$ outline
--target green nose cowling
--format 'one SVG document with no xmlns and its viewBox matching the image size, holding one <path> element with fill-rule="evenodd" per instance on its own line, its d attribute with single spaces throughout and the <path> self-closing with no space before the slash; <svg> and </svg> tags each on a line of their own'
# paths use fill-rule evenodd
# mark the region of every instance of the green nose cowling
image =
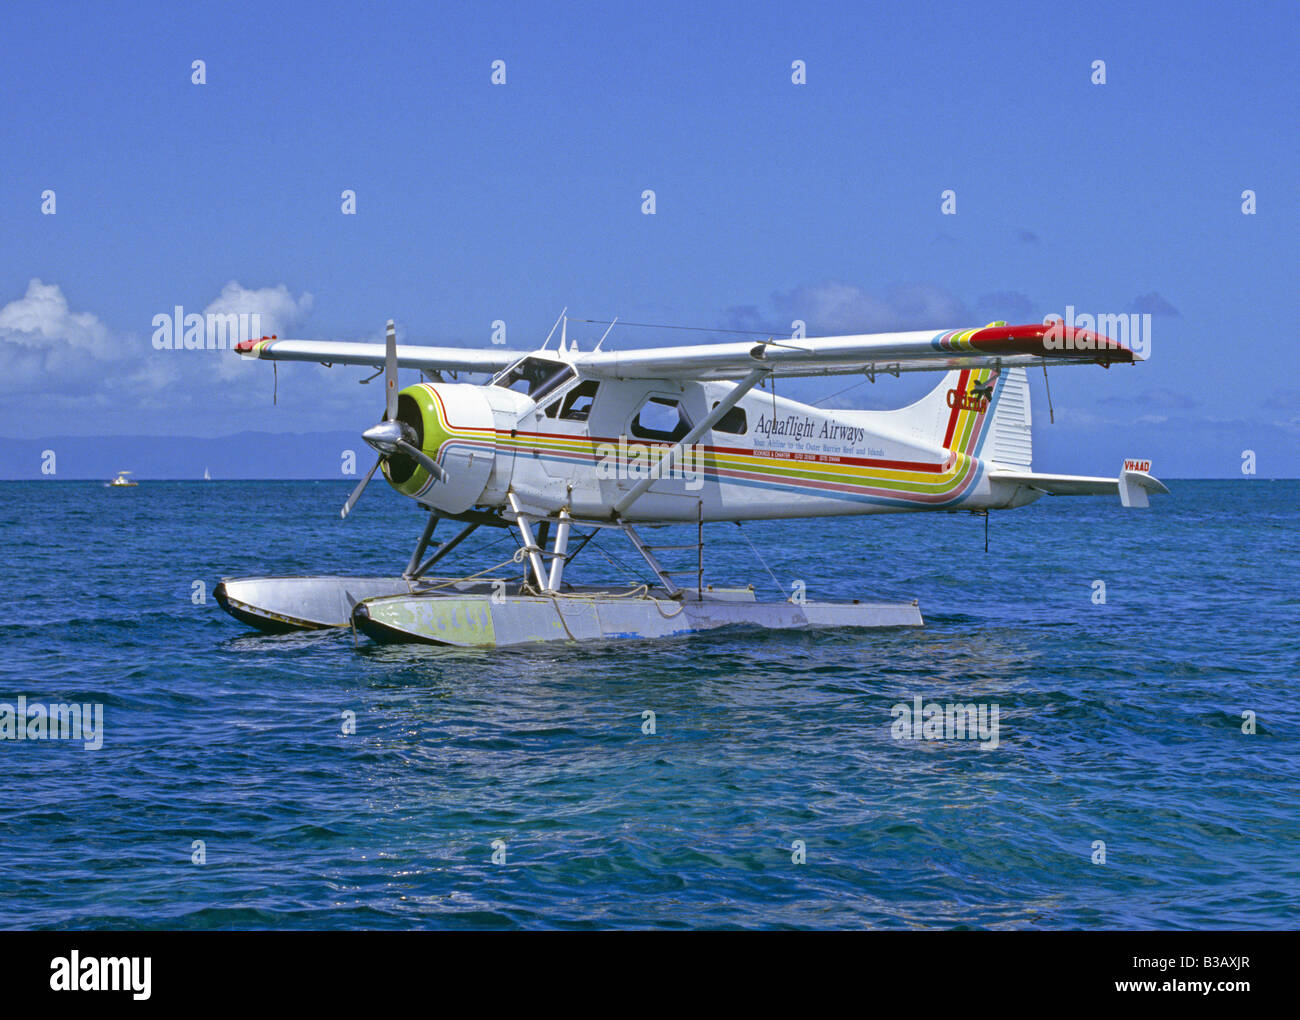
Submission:
<svg viewBox="0 0 1300 1020">
<path fill-rule="evenodd" d="M 437 401 L 428 388 L 418 384 L 404 388 L 399 395 L 399 417 L 402 416 L 403 405 L 410 406 L 401 398 L 407 398 L 415 404 L 420 417 L 421 450 L 436 461 L 440 448 L 450 436 L 441 419 Z M 430 478 L 429 472 L 416 462 L 413 472 L 401 482 L 395 482 L 390 473 L 387 460 L 382 469 L 392 488 L 405 495 L 414 497 L 429 484 Z"/>
</svg>

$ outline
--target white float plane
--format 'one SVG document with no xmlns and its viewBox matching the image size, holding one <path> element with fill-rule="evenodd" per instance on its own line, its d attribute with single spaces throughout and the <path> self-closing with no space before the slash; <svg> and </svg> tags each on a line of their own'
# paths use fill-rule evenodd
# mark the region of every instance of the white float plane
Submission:
<svg viewBox="0 0 1300 1020">
<path fill-rule="evenodd" d="M 398 345 L 392 320 L 384 344 L 263 338 L 238 344 L 239 355 L 265 360 L 370 366 L 382 371 L 387 392 L 384 418 L 362 435 L 379 456 L 340 511 L 347 518 L 375 471 L 429 512 L 428 522 L 401 577 L 225 577 L 214 593 L 222 607 L 242 621 L 270 630 L 352 625 L 378 641 L 420 641 L 456 645 L 508 645 L 534 641 L 666 636 L 735 624 L 780 628 L 826 626 L 917 626 L 923 622 L 916 602 L 812 602 L 798 592 L 783 602 L 758 602 L 753 591 L 704 584 L 704 524 L 714 522 L 959 510 L 980 513 L 1023 506 L 1046 494 L 1113 494 L 1127 507 L 1147 507 L 1149 494 L 1168 492 L 1144 460 L 1127 460 L 1114 479 L 1033 472 L 1028 366 L 1136 363 L 1141 356 L 1110 338 L 1059 324 L 973 328 L 607 351 L 578 351 L 563 314 L 541 348 L 533 352 Z M 919 370 L 945 373 L 931 393 L 897 411 L 827 410 L 776 395 L 777 378 L 866 374 L 869 379 Z M 566 566 L 600 530 L 624 535 L 656 580 L 625 588 L 571 585 L 564 580 Z M 430 577 L 430 569 L 482 525 L 511 529 L 518 547 L 507 562 L 464 576 Z M 684 545 L 651 545 L 638 529 L 695 524 L 696 541 Z M 440 519 L 463 522 L 463 529 L 424 558 Z M 690 568 L 668 569 L 664 549 L 693 551 Z M 425 381 L 398 388 L 398 369 L 418 369 Z M 462 373 L 492 374 L 485 384 L 448 381 Z"/>
</svg>

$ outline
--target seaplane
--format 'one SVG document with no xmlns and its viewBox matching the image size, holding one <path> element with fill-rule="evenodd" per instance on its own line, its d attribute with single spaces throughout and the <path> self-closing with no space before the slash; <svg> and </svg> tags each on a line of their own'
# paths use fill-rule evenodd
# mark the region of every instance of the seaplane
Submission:
<svg viewBox="0 0 1300 1020">
<path fill-rule="evenodd" d="M 236 345 L 241 358 L 365 367 L 384 377 L 385 404 L 381 420 L 361 434 L 377 457 L 339 511 L 347 519 L 376 472 L 429 515 L 403 572 L 390 577 L 284 576 L 222 578 L 213 595 L 236 620 L 268 632 L 349 627 L 377 642 L 416 642 L 465 647 L 499 647 L 536 642 L 668 637 L 735 625 L 775 629 L 912 627 L 924 625 L 917 601 L 814 601 L 796 589 L 785 601 L 759 601 L 754 589 L 705 584 L 705 525 L 782 519 L 946 511 L 988 512 L 1023 507 L 1046 495 L 1116 495 L 1123 507 L 1147 508 L 1150 494 L 1169 492 L 1142 458 L 1126 459 L 1115 478 L 1033 472 L 1029 367 L 1136 364 L 1140 354 L 1103 334 L 1054 323 L 811 338 L 793 337 L 626 350 L 602 350 L 608 332 L 587 352 L 568 340 L 567 309 L 537 351 L 399 345 L 390 319 L 384 343 L 261 338 Z M 776 395 L 776 380 L 800 377 L 898 376 L 905 372 L 942 372 L 936 387 L 915 403 L 893 410 L 826 409 Z M 565 570 L 597 534 L 624 538 L 648 569 L 624 586 L 569 583 Z M 480 570 L 430 573 L 477 529 L 505 529 L 515 548 L 507 560 Z M 693 526 L 694 542 L 657 543 L 663 528 Z M 436 527 L 445 520 L 460 528 L 431 548 Z M 418 370 L 421 381 L 399 388 L 400 369 Z"/>
</svg>

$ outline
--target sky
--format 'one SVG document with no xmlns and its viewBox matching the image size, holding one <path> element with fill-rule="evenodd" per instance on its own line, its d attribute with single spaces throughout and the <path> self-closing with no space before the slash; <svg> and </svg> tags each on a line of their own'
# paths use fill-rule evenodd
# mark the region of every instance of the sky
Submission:
<svg viewBox="0 0 1300 1020">
<path fill-rule="evenodd" d="M 1123 456 L 1148 457 L 1160 477 L 1242 477 L 1247 450 L 1259 477 L 1300 476 L 1300 384 L 1296 380 L 1298 188 L 1295 67 L 1300 21 L 1287 4 L 915 4 L 328 4 L 6 3 L 0 11 L 0 437 L 0 477 L 40 477 L 39 448 L 62 437 L 160 436 L 175 444 L 252 432 L 305 436 L 363 429 L 379 418 L 381 390 L 356 387 L 363 369 L 245 363 L 227 351 L 157 351 L 151 340 L 159 313 L 258 310 L 265 332 L 289 337 L 380 340 L 391 316 L 405 342 L 487 347 L 499 319 L 512 349 L 539 346 L 557 316 L 788 333 L 797 318 L 815 335 L 1040 321 L 1050 314 L 1150 314 L 1150 360 L 1136 367 L 1053 369 L 1050 424 L 1041 372 L 1033 375 L 1036 471 L 1114 474 Z M 901 407 L 938 382 L 929 377 L 866 383 L 840 378 L 791 384 L 781 392 L 813 401 L 850 388 L 828 406 Z M 708 342 L 711 335 L 616 326 L 606 348 Z M 282 444 L 249 445 L 237 473 L 272 478 L 283 471 Z M 569 334 L 588 347 L 604 328 L 573 323 Z M 355 215 L 342 212 L 344 190 L 355 192 Z"/>
</svg>

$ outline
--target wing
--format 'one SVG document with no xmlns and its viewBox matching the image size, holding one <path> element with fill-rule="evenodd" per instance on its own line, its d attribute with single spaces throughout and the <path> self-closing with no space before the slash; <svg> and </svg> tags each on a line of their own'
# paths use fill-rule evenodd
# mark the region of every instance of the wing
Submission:
<svg viewBox="0 0 1300 1020">
<path fill-rule="evenodd" d="M 297 361 L 382 367 L 385 359 L 385 344 L 379 343 L 315 340 L 299 340 L 264 337 L 239 343 L 235 349 L 241 356 L 276 361 Z M 524 352 L 496 348 L 486 349 L 397 345 L 398 367 L 437 371 L 475 372 L 494 373 L 510 366 L 525 356 Z"/>
<path fill-rule="evenodd" d="M 1132 363 L 1143 359 L 1135 351 L 1103 335 L 1058 324 L 1015 326 L 995 324 L 981 328 L 938 332 L 920 331 L 833 337 L 701 345 L 578 355 L 573 362 L 586 375 L 608 378 L 663 378 L 726 379 L 742 377 L 757 368 L 766 368 L 775 376 L 815 376 L 864 372 L 870 375 L 916 371 L 1046 364 L 1093 364 Z"/>
</svg>

